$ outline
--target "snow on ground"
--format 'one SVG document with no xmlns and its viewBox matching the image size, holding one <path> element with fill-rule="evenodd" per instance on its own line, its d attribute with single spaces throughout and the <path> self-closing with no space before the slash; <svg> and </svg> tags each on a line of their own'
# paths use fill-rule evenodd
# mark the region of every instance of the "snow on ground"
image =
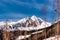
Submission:
<svg viewBox="0 0 60 40">
<path fill-rule="evenodd" d="M 40 33 L 44 31 L 42 30 L 43 31 L 39 31 L 29 34 L 31 35 L 25 35 L 27 36 L 23 35 L 21 35 L 15 40 L 20 40 L 25 38 L 29 38 L 32 34 Z"/>
<path fill-rule="evenodd" d="M 35 34 L 43 32 L 43 30 L 40 30 L 42 31 L 38 31 L 31 34 Z"/>
<path fill-rule="evenodd" d="M 46 40 L 60 40 L 60 37 L 56 35 L 57 36 L 46 38 L 48 39 L 43 39 Z"/>
<path fill-rule="evenodd" d="M 23 35 L 19 36 L 16 40 L 19 40 L 30 37 L 32 35 L 28 35 L 24 36 Z"/>
</svg>

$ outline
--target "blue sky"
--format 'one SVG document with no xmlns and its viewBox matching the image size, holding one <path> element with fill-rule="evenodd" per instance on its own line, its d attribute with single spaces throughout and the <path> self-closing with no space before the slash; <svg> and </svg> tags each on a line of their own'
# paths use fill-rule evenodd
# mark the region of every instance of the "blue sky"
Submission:
<svg viewBox="0 0 60 40">
<path fill-rule="evenodd" d="M 46 21 L 51 22 L 53 22 L 55 17 L 54 7 L 52 6 L 53 2 L 52 0 L 0 0 L 0 21 L 6 20 L 7 19 L 11 20 L 16 21 L 22 18 L 29 16 L 33 16 L 34 15 L 43 19 L 44 19 L 44 15 L 42 14 L 44 14 L 43 9 L 44 5 L 46 5 Z"/>
</svg>

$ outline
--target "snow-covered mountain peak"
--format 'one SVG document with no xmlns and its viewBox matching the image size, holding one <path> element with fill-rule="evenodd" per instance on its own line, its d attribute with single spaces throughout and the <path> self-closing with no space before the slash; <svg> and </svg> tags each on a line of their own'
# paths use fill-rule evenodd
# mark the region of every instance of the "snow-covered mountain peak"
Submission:
<svg viewBox="0 0 60 40">
<path fill-rule="evenodd" d="M 50 26 L 52 24 L 47 22 L 45 24 L 45 21 L 38 17 L 34 16 L 31 17 L 26 17 L 22 19 L 15 22 L 8 22 L 8 24 L 9 28 L 17 30 L 15 29 L 17 29 L 22 27 L 23 29 L 22 30 L 24 30 L 25 27 L 26 31 L 28 29 L 28 27 L 31 27 L 33 31 L 33 27 L 36 28 L 34 27 L 38 27 L 38 30 L 40 28 L 44 28 Z M 4 24 L 4 22 L 0 23 L 0 24 Z M 45 25 L 46 25 L 46 26 L 45 27 Z M 27 28 L 27 29 L 26 29 L 26 28 Z"/>
<path fill-rule="evenodd" d="M 16 21 L 19 22 L 25 22 L 26 18 L 23 18 L 23 19 Z"/>
<path fill-rule="evenodd" d="M 36 16 L 33 16 L 30 18 L 34 21 L 38 19 Z"/>
<path fill-rule="evenodd" d="M 33 19 L 37 18 L 34 14 L 31 18 L 35 18 Z"/>
<path fill-rule="evenodd" d="M 36 17 L 37 16 L 33 16 L 31 17 L 27 17 L 22 19 L 18 21 L 17 21 L 15 25 L 19 26 L 18 25 L 21 27 L 27 27 L 25 26 L 30 27 L 35 27 L 39 25 L 41 25 L 39 26 L 43 25 L 43 22 L 45 25 L 45 21 L 40 18 Z M 50 25 L 48 22 L 46 23 Z"/>
</svg>

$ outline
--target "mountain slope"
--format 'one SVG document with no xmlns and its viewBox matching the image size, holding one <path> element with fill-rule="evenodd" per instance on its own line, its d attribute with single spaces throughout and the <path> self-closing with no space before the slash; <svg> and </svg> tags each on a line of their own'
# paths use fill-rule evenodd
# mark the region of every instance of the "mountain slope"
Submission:
<svg viewBox="0 0 60 40">
<path fill-rule="evenodd" d="M 51 26 L 51 23 L 47 22 L 43 20 L 42 19 L 35 16 L 32 16 L 32 17 L 27 17 L 17 21 L 17 22 L 8 22 L 8 27 L 10 30 L 18 30 L 19 29 L 19 30 L 28 30 L 29 31 L 29 30 L 36 30 Z M 4 26 L 5 24 L 4 22 L 2 26 Z M 0 23 L 0 24 L 2 24 Z M 1 25 L 0 26 L 1 26 Z"/>
</svg>

